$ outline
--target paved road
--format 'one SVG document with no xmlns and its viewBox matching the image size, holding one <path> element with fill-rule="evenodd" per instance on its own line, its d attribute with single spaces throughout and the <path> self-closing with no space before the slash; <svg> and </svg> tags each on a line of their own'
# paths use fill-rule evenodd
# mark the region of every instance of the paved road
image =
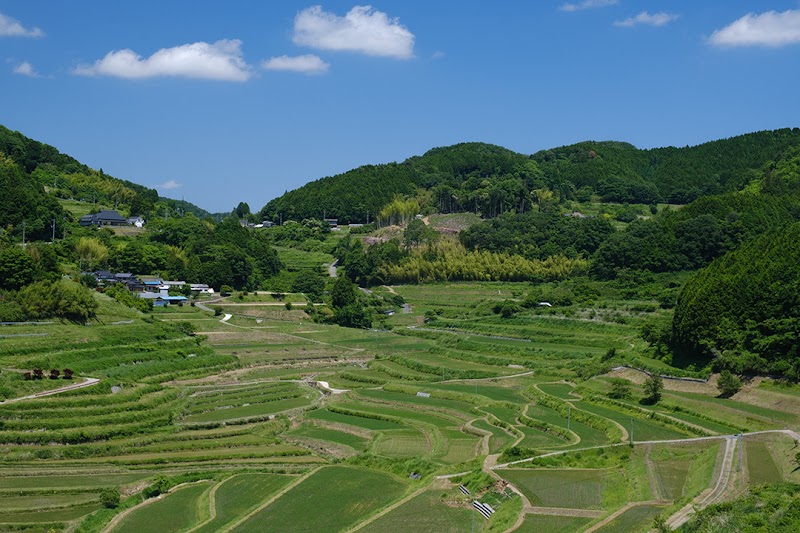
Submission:
<svg viewBox="0 0 800 533">
<path fill-rule="evenodd" d="M 100 381 L 98 378 L 84 378 L 84 381 L 78 383 L 74 383 L 55 389 L 48 390 L 25 396 L 6 400 L 0 403 L 0 404 L 7 404 L 25 400 L 49 396 L 72 390 L 83 388 L 94 385 Z"/>
<path fill-rule="evenodd" d="M 736 445 L 738 440 L 740 446 L 744 444 L 735 436 L 727 436 L 723 458 L 715 484 L 709 493 L 705 491 L 699 495 L 692 501 L 668 518 L 667 525 L 672 529 L 676 529 L 688 521 L 694 513 L 696 509 L 702 509 L 716 502 L 723 495 L 726 490 L 732 474 Z"/>
</svg>

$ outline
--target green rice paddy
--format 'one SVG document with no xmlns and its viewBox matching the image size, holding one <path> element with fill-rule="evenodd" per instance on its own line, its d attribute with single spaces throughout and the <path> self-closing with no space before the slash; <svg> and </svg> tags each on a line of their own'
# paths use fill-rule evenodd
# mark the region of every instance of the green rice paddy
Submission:
<svg viewBox="0 0 800 533">
<path fill-rule="evenodd" d="M 524 297 L 525 288 L 513 283 L 445 283 L 421 286 L 375 287 L 376 294 L 400 293 L 413 310 L 386 318 L 388 331 L 348 329 L 310 321 L 301 309 L 288 310 L 270 294 L 234 295 L 218 304 L 233 317 L 225 322 L 197 307 L 167 308 L 144 316 L 98 294 L 100 320 L 88 327 L 61 323 L 13 326 L 0 330 L 0 392 L 14 398 L 63 386 L 66 380 L 23 380 L 22 369 L 74 368 L 77 380 L 98 378 L 98 384 L 57 395 L 0 404 L 0 530 L 101 532 L 118 513 L 146 500 L 116 523 L 112 531 L 344 531 L 365 523 L 361 531 L 467 531 L 475 516 L 475 531 L 496 530 L 494 523 L 473 512 L 467 496 L 442 475 L 469 472 L 477 476 L 500 455 L 515 450 L 517 460 L 554 451 L 560 454 L 496 472 L 538 507 L 591 510 L 598 518 L 527 514 L 519 531 L 580 531 L 628 503 L 659 499 L 678 507 L 708 488 L 719 457 L 720 441 L 669 445 L 639 443 L 694 436 L 683 422 L 713 434 L 791 427 L 800 417 L 800 394 L 793 388 L 762 385 L 732 399 L 716 398 L 716 391 L 667 386 L 661 403 L 645 407 L 638 402 L 639 387 L 632 383 L 633 397 L 618 404 L 605 400 L 610 389 L 609 377 L 582 374 L 612 347 L 627 358 L 647 358 L 638 332 L 644 318 L 630 311 L 631 302 L 610 298 L 595 308 L 525 310 L 506 320 L 491 311 L 494 302 Z M 745 466 L 750 484 L 800 480 L 800 474 L 791 470 L 791 442 L 745 439 Z M 603 531 L 645 530 L 664 508 L 638 504 L 603 527 Z M 489 477 L 478 496 L 515 520 L 522 504 L 503 494 Z M 279 253 L 299 268 L 317 266 L 330 255 L 286 249 Z M 173 488 L 158 499 L 144 500 L 141 492 L 162 475 Z M 118 509 L 103 509 L 99 497 L 105 489 L 120 489 L 124 501 Z M 633 419 L 634 449 L 621 444 L 619 425 L 629 431 Z M 191 322 L 201 335 L 189 338 L 174 326 L 181 321 Z M 302 295 L 286 295 L 285 299 L 301 305 Z M 439 317 L 425 324 L 427 310 Z M 657 313 L 669 313 L 644 300 Z"/>
</svg>

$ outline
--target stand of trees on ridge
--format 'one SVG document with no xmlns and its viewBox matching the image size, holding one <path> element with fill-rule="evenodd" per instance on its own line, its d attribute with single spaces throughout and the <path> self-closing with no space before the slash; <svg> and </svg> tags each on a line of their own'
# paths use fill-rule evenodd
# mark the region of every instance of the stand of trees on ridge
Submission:
<svg viewBox="0 0 800 533">
<path fill-rule="evenodd" d="M 148 217 L 157 212 L 161 217 L 166 213 L 192 213 L 201 218 L 210 217 L 220 219 L 188 202 L 159 197 L 157 191 L 125 180 L 120 180 L 106 174 L 102 170 L 94 170 L 52 147 L 29 138 L 0 125 L 0 190 L 4 191 L 0 199 L 0 227 L 21 239 L 24 221 L 26 236 L 32 240 L 44 240 L 52 237 L 52 220 L 56 221 L 56 234 L 62 236 L 65 225 L 70 226 L 77 220 L 59 205 L 56 198 L 81 200 L 115 208 L 124 214 Z"/>
<path fill-rule="evenodd" d="M 587 201 L 594 198 L 609 202 L 651 204 L 663 202 L 685 204 L 703 196 L 722 194 L 739 190 L 761 175 L 767 165 L 780 160 L 800 144 L 800 128 L 758 132 L 690 147 L 641 150 L 627 143 L 611 142 L 587 142 L 541 151 L 529 156 L 484 143 L 465 143 L 434 149 L 400 163 L 363 166 L 339 175 L 316 180 L 271 201 L 260 210 L 260 218 L 274 221 L 332 217 L 343 223 L 363 223 L 371 220 L 398 195 L 419 198 L 421 211 L 455 212 L 470 211 L 490 218 L 506 212 L 524 213 L 541 200 L 539 193 L 551 194 L 554 203 L 570 200 Z"/>
<path fill-rule="evenodd" d="M 741 374 L 759 374 L 764 373 L 786 376 L 795 380 L 800 379 L 800 223 L 795 223 L 750 241 L 695 274 L 686 284 L 679 296 L 672 325 L 672 342 L 676 349 L 701 355 L 710 361 L 713 357 L 715 368 Z"/>
</svg>

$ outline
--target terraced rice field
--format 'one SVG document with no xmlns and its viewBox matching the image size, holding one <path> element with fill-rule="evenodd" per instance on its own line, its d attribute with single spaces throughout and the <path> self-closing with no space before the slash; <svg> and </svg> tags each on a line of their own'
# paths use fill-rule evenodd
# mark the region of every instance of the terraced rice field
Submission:
<svg viewBox="0 0 800 533">
<path fill-rule="evenodd" d="M 525 310 L 506 320 L 491 311 L 494 302 L 523 298 L 519 283 L 468 283 L 374 288 L 377 294 L 400 293 L 413 309 L 386 319 L 393 331 L 361 330 L 311 322 L 300 309 L 288 310 L 270 295 L 235 296 L 221 302 L 227 322 L 194 306 L 155 311 L 153 319 L 99 296 L 101 320 L 87 328 L 61 323 L 18 327 L 0 332 L 0 391 L 17 396 L 57 387 L 63 380 L 23 381 L 19 370 L 34 367 L 72 367 L 83 377 L 101 379 L 93 386 L 52 396 L 1 404 L 0 530 L 57 531 L 101 531 L 120 510 L 100 508 L 103 489 L 120 489 L 126 508 L 142 501 L 141 491 L 162 475 L 171 485 L 187 483 L 133 511 L 118 522 L 113 531 L 342 531 L 357 526 L 403 498 L 413 496 L 366 526 L 363 531 L 467 531 L 481 531 L 500 527 L 476 514 L 456 485 L 435 476 L 466 471 L 479 497 L 515 518 L 519 510 L 493 488 L 494 481 L 482 470 L 486 454 L 514 453 L 515 460 L 550 451 L 564 453 L 498 472 L 538 506 L 582 510 L 606 516 L 629 502 L 659 498 L 684 502 L 708 487 L 718 460 L 719 441 L 685 445 L 641 445 L 585 450 L 621 442 L 618 424 L 629 430 L 632 416 L 635 440 L 681 439 L 690 435 L 676 425 L 647 417 L 651 410 L 718 433 L 791 426 L 799 421 L 800 393 L 754 386 L 731 400 L 715 398 L 715 390 L 700 384 L 666 390 L 659 405 L 643 407 L 635 395 L 624 406 L 602 401 L 610 389 L 609 376 L 584 377 L 580 372 L 613 347 L 625 356 L 642 357 L 643 341 L 636 336 L 645 317 L 629 311 L 630 303 L 610 301 L 591 319 L 587 308 Z M 751 482 L 800 481 L 800 473 L 791 471 L 791 441 L 746 439 L 746 469 Z M 528 514 L 519 531 L 580 531 L 600 519 Z M 659 508 L 634 507 L 605 526 L 612 531 L 645 529 Z M 316 263 L 322 256 L 288 253 L 294 263 Z M 188 337 L 174 326 L 191 322 L 203 337 Z M 332 393 L 312 383 L 321 381 L 350 392 Z M 425 325 L 425 311 L 435 311 L 436 318 Z"/>
<path fill-rule="evenodd" d="M 634 440 L 644 441 L 678 439 L 690 436 L 688 433 L 678 431 L 675 429 L 620 411 L 586 402 L 579 402 L 572 403 L 578 408 L 616 422 L 629 431 L 633 431 L 634 436 Z"/>
<path fill-rule="evenodd" d="M 222 530 L 248 514 L 273 495 L 293 481 L 292 476 L 254 473 L 256 474 L 240 474 L 234 475 L 218 484 L 214 489 L 215 515 L 207 519 L 194 533 L 214 533 Z"/>
<path fill-rule="evenodd" d="M 364 451 L 367 447 L 369 443 L 369 439 L 349 433 L 312 425 L 304 425 L 286 434 L 305 438 L 331 442 L 352 448 L 357 451 Z"/>
<path fill-rule="evenodd" d="M 323 409 L 311 411 L 306 414 L 307 418 L 321 420 L 349 425 L 360 428 L 371 430 L 392 430 L 399 429 L 403 426 L 396 422 L 381 419 L 369 418 L 336 412 Z"/>
<path fill-rule="evenodd" d="M 775 460 L 766 443 L 761 441 L 751 441 L 747 440 L 745 444 L 746 463 L 749 480 L 752 485 L 758 485 L 766 483 L 779 483 L 784 481 L 784 477 L 776 464 Z"/>
<path fill-rule="evenodd" d="M 589 518 L 562 516 L 540 515 L 529 514 L 525 518 L 524 522 L 516 531 L 520 533 L 575 533 L 583 531 L 594 520 Z"/>
<path fill-rule="evenodd" d="M 603 509 L 604 492 L 610 489 L 612 485 L 624 483 L 623 477 L 620 471 L 612 469 L 598 470 L 562 470 L 552 469 L 536 470 L 532 469 L 520 470 L 509 470 L 499 471 L 503 477 L 516 485 L 526 496 L 534 506 L 582 509 Z"/>
<path fill-rule="evenodd" d="M 628 509 L 608 523 L 596 530 L 599 533 L 627 533 L 646 532 L 651 530 L 654 518 L 664 511 L 664 506 L 646 505 L 638 505 Z"/>
<path fill-rule="evenodd" d="M 385 431 L 376 442 L 374 448 L 375 453 L 389 457 L 404 458 L 423 456 L 432 452 L 432 443 L 422 431 L 414 429 L 399 430 Z"/>
<path fill-rule="evenodd" d="M 292 383 L 280 383 L 276 384 L 263 383 L 251 385 L 203 388 L 194 392 L 190 397 L 190 402 L 186 409 L 182 423 L 193 424 L 257 417 L 263 417 L 289 410 L 310 406 L 319 395 L 308 388 Z"/>
<path fill-rule="evenodd" d="M 237 525 L 232 531 L 236 532 L 263 531 L 273 531 L 277 532 L 318 530 L 323 531 L 337 531 L 353 526 L 377 510 L 387 505 L 400 497 L 407 486 L 391 476 L 361 469 L 332 466 L 318 470 L 279 498 L 274 502 Z"/>
<path fill-rule="evenodd" d="M 135 533 L 143 530 L 152 531 L 160 531 L 166 533 L 176 532 L 197 525 L 208 511 L 207 507 L 203 508 L 203 502 L 202 498 L 211 488 L 213 484 L 209 482 L 201 482 L 178 488 L 156 500 L 150 501 L 133 511 L 120 521 L 118 525 L 112 529 L 113 533 Z"/>
<path fill-rule="evenodd" d="M 412 522 L 414 530 L 447 533 L 460 533 L 466 531 L 485 531 L 486 521 L 467 505 L 456 506 L 442 500 L 441 491 L 435 490 L 429 490 L 418 495 L 360 530 L 366 533 L 406 533 Z"/>
</svg>

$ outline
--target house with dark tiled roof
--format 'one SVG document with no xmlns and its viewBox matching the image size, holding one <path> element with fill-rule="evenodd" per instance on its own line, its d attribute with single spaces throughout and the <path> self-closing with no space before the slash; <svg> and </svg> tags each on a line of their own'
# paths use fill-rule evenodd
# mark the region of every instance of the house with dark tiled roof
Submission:
<svg viewBox="0 0 800 533">
<path fill-rule="evenodd" d="M 119 226 L 128 225 L 128 221 L 117 212 L 113 210 L 103 210 L 94 214 L 87 214 L 80 218 L 79 223 L 80 225 L 85 227 L 96 226 L 100 227 L 105 226 Z"/>
</svg>

